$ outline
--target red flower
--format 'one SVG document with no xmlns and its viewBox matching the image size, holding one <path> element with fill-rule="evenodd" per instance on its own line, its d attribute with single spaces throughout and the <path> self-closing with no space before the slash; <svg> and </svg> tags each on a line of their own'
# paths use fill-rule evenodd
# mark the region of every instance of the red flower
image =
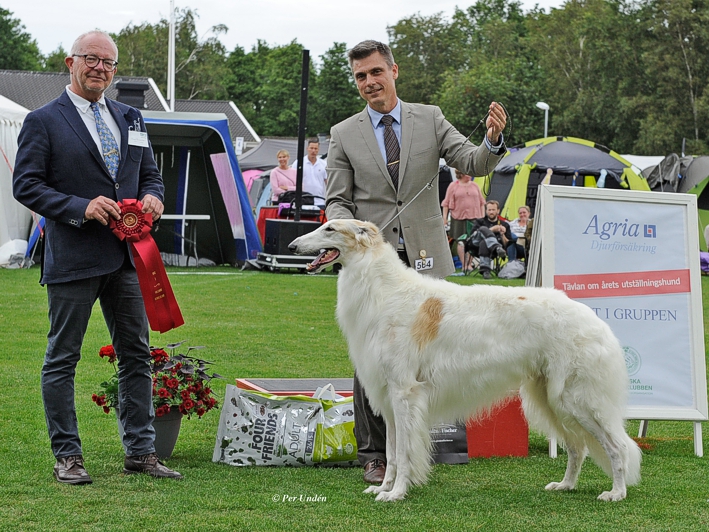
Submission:
<svg viewBox="0 0 709 532">
<path fill-rule="evenodd" d="M 184 405 L 185 410 L 191 410 L 195 405 L 194 401 L 193 401 L 190 399 L 186 399 L 182 404 L 183 407 Z"/>
<path fill-rule="evenodd" d="M 162 349 L 155 349 L 151 351 L 151 355 L 154 360 L 155 363 L 160 363 L 167 362 L 169 359 L 169 355 Z"/>
<path fill-rule="evenodd" d="M 99 355 L 101 357 L 108 357 L 108 361 L 111 363 L 115 362 L 117 356 L 114 349 L 112 345 L 107 345 L 100 348 Z"/>
<path fill-rule="evenodd" d="M 164 398 L 170 398 L 172 397 L 169 391 L 165 388 L 160 388 L 158 391 L 158 393 L 159 397 Z"/>
<path fill-rule="evenodd" d="M 107 406 L 103 406 L 103 409 L 106 414 L 110 413 L 110 408 Z"/>
<path fill-rule="evenodd" d="M 191 399 L 190 398 L 190 392 L 187 388 L 186 390 L 182 390 L 180 394 L 183 400 Z"/>
<path fill-rule="evenodd" d="M 198 417 L 202 417 L 206 412 L 207 411 L 203 408 L 198 408 L 196 412 L 198 416 Z"/>
<path fill-rule="evenodd" d="M 168 388 L 176 389 L 179 387 L 179 383 L 178 379 L 174 378 L 170 378 L 172 379 L 168 379 L 166 384 Z"/>
</svg>

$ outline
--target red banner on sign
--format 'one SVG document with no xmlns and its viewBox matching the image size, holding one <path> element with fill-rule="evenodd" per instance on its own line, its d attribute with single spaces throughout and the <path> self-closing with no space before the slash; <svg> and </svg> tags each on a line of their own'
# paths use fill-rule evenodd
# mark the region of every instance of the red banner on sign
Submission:
<svg viewBox="0 0 709 532">
<path fill-rule="evenodd" d="M 596 274 L 558 275 L 554 276 L 554 287 L 564 291 L 573 299 L 666 294 L 690 292 L 690 270 L 671 270 Z"/>
<path fill-rule="evenodd" d="M 164 333 L 185 323 L 169 282 L 158 248 L 150 234 L 152 226 L 152 214 L 142 213 L 142 203 L 135 199 L 129 199 L 117 203 L 122 212 L 119 220 L 112 219 L 110 227 L 118 238 L 128 242 L 134 261 L 149 323 L 152 330 Z"/>
</svg>

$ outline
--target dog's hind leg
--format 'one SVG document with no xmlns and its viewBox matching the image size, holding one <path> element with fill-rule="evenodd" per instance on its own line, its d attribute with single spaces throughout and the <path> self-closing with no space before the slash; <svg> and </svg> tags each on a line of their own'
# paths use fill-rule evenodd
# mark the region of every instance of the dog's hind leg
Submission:
<svg viewBox="0 0 709 532">
<path fill-rule="evenodd" d="M 552 482 L 546 485 L 545 490 L 558 490 L 569 491 L 575 489 L 582 465 L 587 454 L 587 449 L 583 441 L 568 432 L 552 407 L 548 397 L 547 380 L 543 377 L 526 381 L 520 389 L 524 411 L 531 425 L 540 430 L 549 436 L 557 437 L 565 443 L 568 458 L 566 472 L 561 482 Z"/>
<path fill-rule="evenodd" d="M 626 496 L 626 491 L 627 457 L 629 453 L 625 439 L 629 439 L 622 428 L 618 430 L 623 434 L 614 434 L 613 430 L 608 430 L 601 425 L 598 421 L 590 416 L 579 416 L 578 421 L 597 441 L 600 445 L 610 461 L 610 466 L 613 485 L 611 490 L 603 492 L 598 496 L 598 500 L 607 501 L 618 501 L 623 500 Z"/>
<path fill-rule="evenodd" d="M 575 489 L 583 462 L 586 456 L 587 452 L 586 446 L 582 444 L 577 446 L 576 442 L 572 442 L 571 438 L 566 439 L 566 448 L 568 459 L 566 471 L 562 482 L 552 482 L 546 485 L 545 490 L 558 490 L 569 491 Z"/>
<path fill-rule="evenodd" d="M 430 435 L 425 414 L 427 396 L 423 391 L 422 385 L 418 383 L 408 390 L 391 390 L 394 414 L 395 436 L 395 464 L 394 483 L 390 491 L 380 491 L 376 498 L 377 501 L 394 501 L 403 499 L 411 483 L 420 484 L 425 482 L 430 466 Z"/>
</svg>

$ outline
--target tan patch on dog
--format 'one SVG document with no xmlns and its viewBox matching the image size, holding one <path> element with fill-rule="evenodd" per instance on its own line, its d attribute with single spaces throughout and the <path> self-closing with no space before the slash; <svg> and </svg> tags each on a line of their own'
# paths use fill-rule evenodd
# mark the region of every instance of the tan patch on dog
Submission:
<svg viewBox="0 0 709 532">
<path fill-rule="evenodd" d="M 436 338 L 438 335 L 440 323 L 443 317 L 443 300 L 436 298 L 428 298 L 421 306 L 418 311 L 414 321 L 412 335 L 419 348 L 422 349 Z"/>
<path fill-rule="evenodd" d="M 518 299 L 521 300 L 526 300 L 527 298 L 523 296 L 518 296 Z"/>
</svg>

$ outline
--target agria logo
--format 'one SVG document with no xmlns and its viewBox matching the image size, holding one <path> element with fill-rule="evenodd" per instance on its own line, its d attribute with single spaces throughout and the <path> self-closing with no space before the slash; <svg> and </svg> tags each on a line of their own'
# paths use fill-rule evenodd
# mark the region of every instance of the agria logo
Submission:
<svg viewBox="0 0 709 532">
<path fill-rule="evenodd" d="M 641 234 L 639 223 L 630 222 L 627 218 L 622 221 L 600 221 L 598 215 L 593 215 L 582 234 L 586 235 L 590 234 L 597 235 L 600 240 L 607 240 L 613 237 L 624 237 L 639 238 Z M 646 238 L 656 238 L 656 225 L 644 224 L 643 236 Z"/>
</svg>

